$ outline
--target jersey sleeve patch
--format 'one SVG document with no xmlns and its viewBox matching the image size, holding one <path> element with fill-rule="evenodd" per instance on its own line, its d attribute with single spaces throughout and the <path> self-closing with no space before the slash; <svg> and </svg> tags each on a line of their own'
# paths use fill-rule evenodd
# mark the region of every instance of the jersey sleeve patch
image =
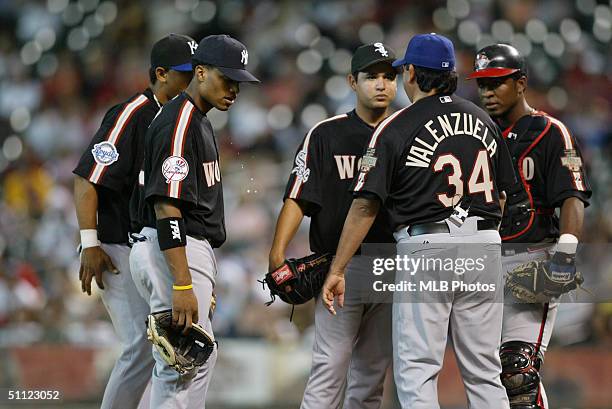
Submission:
<svg viewBox="0 0 612 409">
<path fill-rule="evenodd" d="M 163 161 L 162 168 L 162 173 L 168 185 L 172 182 L 179 182 L 185 179 L 189 172 L 189 166 L 187 161 L 183 157 L 177 156 L 170 156 Z"/>
<path fill-rule="evenodd" d="M 362 172 L 366 173 L 370 171 L 370 169 L 376 166 L 377 158 L 375 155 L 375 148 L 367 148 L 365 155 L 363 156 L 361 161 L 360 172 Z"/>
<path fill-rule="evenodd" d="M 307 150 L 300 150 L 296 156 L 295 161 L 295 166 L 291 172 L 291 174 L 296 174 L 297 183 L 303 183 L 307 182 L 310 174 L 310 170 L 306 164 L 307 154 Z"/>
<path fill-rule="evenodd" d="M 582 168 L 582 159 L 577 153 L 575 149 L 564 149 L 564 156 L 561 156 L 561 164 L 566 167 L 572 172 L 579 172 Z"/>
<path fill-rule="evenodd" d="M 106 166 L 110 165 L 118 160 L 119 156 L 116 146 L 112 143 L 108 141 L 105 141 L 95 144 L 91 152 L 96 163 L 101 166 Z"/>
</svg>

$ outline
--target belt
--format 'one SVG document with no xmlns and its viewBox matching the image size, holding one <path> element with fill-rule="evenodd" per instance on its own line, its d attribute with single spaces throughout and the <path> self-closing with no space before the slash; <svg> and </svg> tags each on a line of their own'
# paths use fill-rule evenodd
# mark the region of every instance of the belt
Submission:
<svg viewBox="0 0 612 409">
<path fill-rule="evenodd" d="M 415 236 L 427 234 L 450 233 L 450 230 L 446 222 L 430 222 L 432 223 L 427 223 L 412 225 L 409 227 L 407 231 L 410 236 Z M 477 220 L 477 230 L 497 230 L 498 226 L 498 222 L 490 219 L 486 220 Z"/>
</svg>

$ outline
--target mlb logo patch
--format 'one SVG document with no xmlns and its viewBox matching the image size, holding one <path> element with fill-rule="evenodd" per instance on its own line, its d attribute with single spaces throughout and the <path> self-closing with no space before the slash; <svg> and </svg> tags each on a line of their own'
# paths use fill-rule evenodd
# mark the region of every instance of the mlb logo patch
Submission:
<svg viewBox="0 0 612 409">
<path fill-rule="evenodd" d="M 450 64 L 450 63 L 445 61 L 444 62 L 443 61 L 441 65 L 442 67 L 443 68 L 448 68 Z"/>
<path fill-rule="evenodd" d="M 443 103 L 448 103 L 452 102 L 452 100 L 450 96 L 443 96 L 439 98 L 440 102 Z"/>
</svg>

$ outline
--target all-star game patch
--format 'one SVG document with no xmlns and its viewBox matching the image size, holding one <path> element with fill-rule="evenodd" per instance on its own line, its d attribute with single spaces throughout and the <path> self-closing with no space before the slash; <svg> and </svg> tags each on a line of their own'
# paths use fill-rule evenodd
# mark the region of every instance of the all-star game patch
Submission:
<svg viewBox="0 0 612 409">
<path fill-rule="evenodd" d="M 92 154 L 96 163 L 103 166 L 107 166 L 117 161 L 119 156 L 115 145 L 108 141 L 104 141 L 94 145 L 93 149 L 91 151 Z"/>
<path fill-rule="evenodd" d="M 566 167 L 573 172 L 577 172 L 581 170 L 582 166 L 582 161 L 580 157 L 577 153 L 575 149 L 565 149 L 564 152 L 564 156 L 561 157 L 561 164 Z"/>
<path fill-rule="evenodd" d="M 363 172 L 367 172 L 376 165 L 377 158 L 375 156 L 375 148 L 367 148 L 365 155 L 362 157 L 361 162 L 360 171 Z"/>
</svg>

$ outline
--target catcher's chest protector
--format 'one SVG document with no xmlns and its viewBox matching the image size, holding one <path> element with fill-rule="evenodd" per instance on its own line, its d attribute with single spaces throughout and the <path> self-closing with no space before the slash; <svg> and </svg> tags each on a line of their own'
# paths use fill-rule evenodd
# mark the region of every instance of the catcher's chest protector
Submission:
<svg viewBox="0 0 612 409">
<path fill-rule="evenodd" d="M 524 162 L 525 158 L 543 139 L 543 134 L 547 129 L 549 121 L 546 117 L 539 115 L 532 115 L 531 119 L 528 123 L 526 127 L 521 130 L 513 128 L 505 138 L 510 153 L 512 158 L 513 165 L 518 182 L 511 190 L 506 192 L 507 196 L 506 209 L 504 212 L 500 229 L 500 234 L 503 240 L 517 239 L 522 235 L 528 231 L 532 224 L 535 216 L 535 210 L 534 199 L 531 193 L 529 183 L 526 179 L 524 173 Z"/>
</svg>

